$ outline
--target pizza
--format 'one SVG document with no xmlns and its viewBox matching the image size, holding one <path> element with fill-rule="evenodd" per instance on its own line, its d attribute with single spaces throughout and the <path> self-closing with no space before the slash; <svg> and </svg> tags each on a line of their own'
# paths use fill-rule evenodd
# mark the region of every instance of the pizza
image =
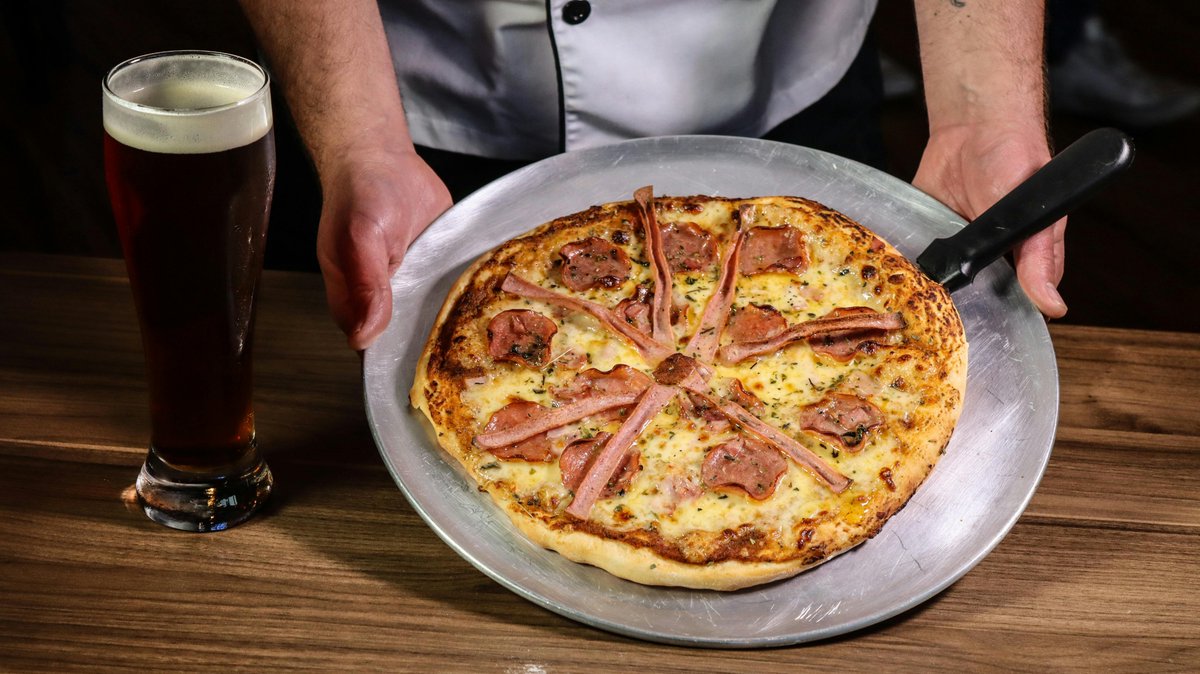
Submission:
<svg viewBox="0 0 1200 674">
<path fill-rule="evenodd" d="M 484 254 L 457 279 L 437 318 L 416 370 L 410 402 L 430 420 L 438 442 L 524 534 L 548 549 L 637 583 L 730 590 L 784 578 L 831 559 L 875 535 L 927 477 L 950 439 L 964 396 L 967 346 L 961 321 L 948 294 L 882 239 L 837 211 L 799 197 L 656 196 L 645 186 L 628 201 L 604 204 L 544 223 Z"/>
</svg>

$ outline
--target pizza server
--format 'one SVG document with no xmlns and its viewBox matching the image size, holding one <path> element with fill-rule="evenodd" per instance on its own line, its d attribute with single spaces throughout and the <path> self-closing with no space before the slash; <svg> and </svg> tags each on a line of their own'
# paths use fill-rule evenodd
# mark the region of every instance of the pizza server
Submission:
<svg viewBox="0 0 1200 674">
<path fill-rule="evenodd" d="M 931 278 L 953 292 L 971 283 L 978 271 L 991 264 L 1022 241 L 1051 225 L 1086 201 L 1131 165 L 1134 157 L 1134 145 L 1125 134 L 1111 127 L 1090 131 L 1059 153 L 1049 162 L 954 235 L 933 240 L 916 259 L 916 264 Z"/>
<path fill-rule="evenodd" d="M 364 386 L 371 429 L 390 472 L 416 511 L 445 542 L 484 573 L 525 598 L 563 616 L 616 633 L 665 643 L 742 648 L 788 645 L 838 635 L 879 622 L 930 599 L 968 572 L 1000 542 L 1025 509 L 1046 467 L 1055 435 L 1058 392 L 1054 355 L 1046 325 L 1003 264 L 985 268 L 1022 239 L 1053 223 L 1129 165 L 1133 146 L 1118 132 L 1103 130 L 1074 144 L 968 227 L 941 203 L 891 175 L 820 151 L 757 139 L 711 136 L 648 138 L 557 155 L 503 177 L 456 204 L 419 238 L 392 280 L 393 314 L 387 330 L 364 356 Z M 766 586 L 752 592 L 702 596 L 625 583 L 514 538 L 502 515 L 478 507 L 478 494 L 438 453 L 419 414 L 410 414 L 407 398 L 419 356 L 439 307 L 456 278 L 480 253 L 536 224 L 626 195 L 631 187 L 650 183 L 666 194 L 760 195 L 793 193 L 831 206 L 865 225 L 912 258 L 927 247 L 920 266 L 951 290 L 971 340 L 967 401 L 950 450 L 885 536 L 798 579 Z M 965 288 L 978 271 L 981 282 Z"/>
</svg>

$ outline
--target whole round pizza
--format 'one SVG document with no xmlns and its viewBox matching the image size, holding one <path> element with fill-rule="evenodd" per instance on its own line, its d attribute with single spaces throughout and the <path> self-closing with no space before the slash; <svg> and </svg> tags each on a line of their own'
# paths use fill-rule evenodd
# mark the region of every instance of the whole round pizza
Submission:
<svg viewBox="0 0 1200 674">
<path fill-rule="evenodd" d="M 655 197 L 647 186 L 630 201 L 604 204 L 541 225 L 483 255 L 459 278 L 441 310 L 417 367 L 410 401 L 430 419 L 441 445 L 530 539 L 567 557 L 639 583 L 730 590 L 787 577 L 832 558 L 875 535 L 926 478 L 948 442 L 962 406 L 968 345 L 950 295 L 884 241 L 840 213 L 800 197 Z"/>
</svg>

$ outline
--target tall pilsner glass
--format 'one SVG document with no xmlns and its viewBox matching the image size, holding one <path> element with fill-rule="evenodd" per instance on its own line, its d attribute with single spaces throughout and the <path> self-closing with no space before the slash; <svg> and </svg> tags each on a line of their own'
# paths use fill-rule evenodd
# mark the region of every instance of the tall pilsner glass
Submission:
<svg viewBox="0 0 1200 674">
<path fill-rule="evenodd" d="M 233 55 L 200 51 L 176 51 L 151 54 L 120 63 L 103 82 L 103 112 L 106 179 L 140 324 L 149 385 L 151 420 L 150 449 L 135 486 L 148 517 L 170 527 L 192 531 L 217 531 L 244 521 L 267 500 L 273 479 L 257 448 L 252 400 L 252 348 L 256 297 L 275 176 L 275 152 L 268 75 L 258 64 Z"/>
</svg>

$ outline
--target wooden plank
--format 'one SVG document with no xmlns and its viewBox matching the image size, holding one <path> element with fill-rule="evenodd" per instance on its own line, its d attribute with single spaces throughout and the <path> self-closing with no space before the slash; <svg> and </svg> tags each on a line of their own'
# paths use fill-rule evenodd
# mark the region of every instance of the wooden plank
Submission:
<svg viewBox="0 0 1200 674">
<path fill-rule="evenodd" d="M 1198 334 L 1144 331 L 1126 331 L 1104 328 L 1056 325 L 1051 329 L 1062 385 L 1060 426 L 1192 436 L 1200 435 L 1200 339 Z"/>
<path fill-rule="evenodd" d="M 1024 517 L 1076 522 L 1141 531 L 1149 530 L 1200 533 L 1200 438 L 1130 433 L 1109 437 L 1107 432 L 1093 431 L 1061 432 L 1055 444 L 1049 466 Z"/>
<path fill-rule="evenodd" d="M 0 316 L 20 317 L 19 327 L 4 334 L 4 348 L 0 350 L 0 440 L 26 455 L 56 455 L 72 460 L 92 460 L 97 449 L 143 455 L 148 439 L 148 412 L 138 328 L 121 261 L 8 254 L 0 256 L 0 276 L 7 292 L 0 293 Z M 305 451 L 312 459 L 378 461 L 363 411 L 360 363 L 329 317 L 319 276 L 271 271 L 264 275 L 256 331 L 256 424 L 264 451 Z"/>
<path fill-rule="evenodd" d="M 68 255 L 49 255 L 8 251 L 0 251 L 0 277 L 29 276 L 81 276 L 107 280 L 127 285 L 124 263 L 120 258 L 106 257 L 88 257 Z"/>
<path fill-rule="evenodd" d="M 875 666 L 905 669 L 929 666 L 935 654 L 942 667 L 1020 669 L 1098 665 L 1128 669 L 1200 662 L 1200 593 L 1178 591 L 1193 581 L 1200 558 L 1200 539 L 1192 535 L 1022 523 L 980 566 L 928 604 L 859 634 L 802 648 L 754 652 L 702 651 L 640 643 L 584 627 L 527 603 L 469 567 L 422 525 L 380 468 L 347 467 L 333 475 L 325 468 L 282 463 L 290 484 L 266 518 L 214 536 L 185 535 L 159 528 L 119 503 L 133 467 L 105 467 L 0 457 L 8 487 L 0 503 L 0 540 L 4 540 L 0 634 L 9 635 L 0 664 L 144 667 L 236 665 L 252 661 L 261 667 L 392 668 L 416 662 L 428 670 L 538 666 L 547 671 L 608 670 L 625 663 L 650 671 L 718 671 L 757 666 Z"/>
<path fill-rule="evenodd" d="M 1026 518 L 1085 522 L 1124 529 L 1198 532 L 1200 528 L 1200 401 L 1200 335 L 1056 325 L 1052 329 L 1061 380 L 1060 425 L 1049 469 L 1027 512 Z"/>
<path fill-rule="evenodd" d="M 148 521 L 127 498 L 145 445 L 145 401 L 136 328 L 120 262 L 2 257 L 0 315 L 22 317 L 0 336 L 0 611 L 0 669 L 40 669 L 256 667 L 263 668 L 579 671 L 626 669 L 673 672 L 841 667 L 968 670 L 1118 669 L 1133 670 L 1200 669 L 1200 445 L 1195 402 L 1200 384 L 1200 335 L 1052 326 L 1062 379 L 1061 425 L 1050 465 L 1030 508 L 1008 537 L 974 570 L 931 602 L 867 630 L 806 647 L 755 651 L 707 651 L 648 644 L 607 634 L 539 609 L 487 578 L 447 548 L 410 508 L 379 461 L 363 412 L 359 363 L 327 316 L 320 281 L 315 275 L 266 274 L 258 332 L 256 400 L 260 436 L 278 487 L 265 514 L 244 527 L 205 537 L 172 532 Z"/>
</svg>

